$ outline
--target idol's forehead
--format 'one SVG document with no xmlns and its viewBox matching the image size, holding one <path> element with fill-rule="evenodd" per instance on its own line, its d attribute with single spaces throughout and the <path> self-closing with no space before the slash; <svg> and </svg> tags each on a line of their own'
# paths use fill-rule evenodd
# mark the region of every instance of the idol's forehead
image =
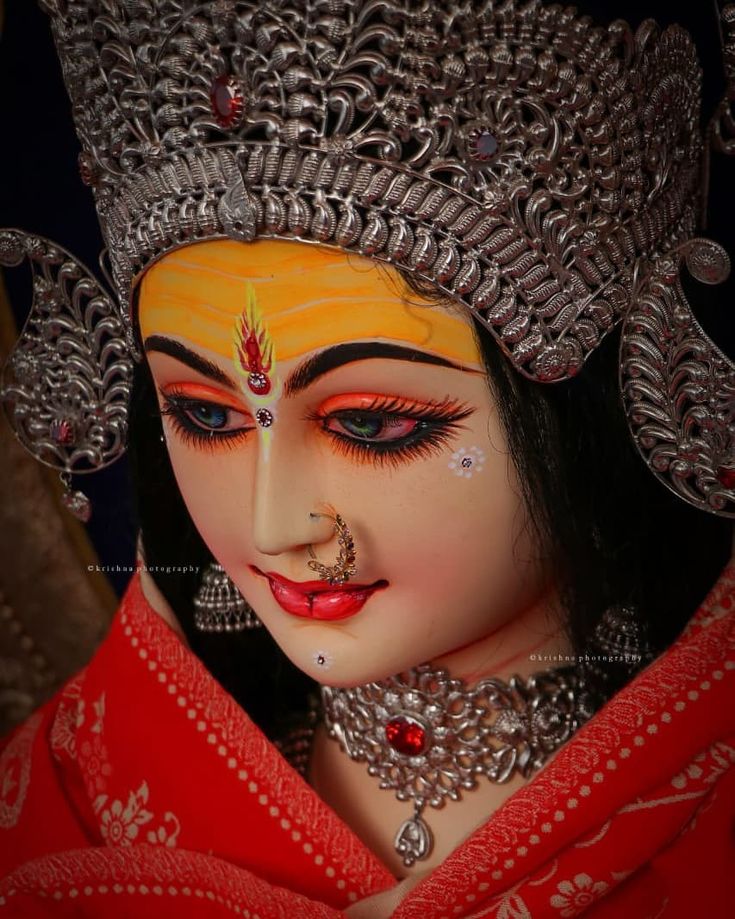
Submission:
<svg viewBox="0 0 735 919">
<path fill-rule="evenodd" d="M 471 365 L 483 365 L 470 317 L 458 307 L 425 302 L 406 289 L 401 277 L 390 266 L 380 266 L 366 258 L 323 247 L 285 240 L 260 240 L 252 243 L 218 240 L 189 245 L 167 255 L 148 270 L 141 282 L 139 320 L 143 340 L 154 334 L 181 338 L 226 357 L 231 357 L 233 328 L 245 308 L 249 288 L 254 294 L 258 307 L 282 362 L 338 343 L 375 338 L 404 342 Z"/>
</svg>

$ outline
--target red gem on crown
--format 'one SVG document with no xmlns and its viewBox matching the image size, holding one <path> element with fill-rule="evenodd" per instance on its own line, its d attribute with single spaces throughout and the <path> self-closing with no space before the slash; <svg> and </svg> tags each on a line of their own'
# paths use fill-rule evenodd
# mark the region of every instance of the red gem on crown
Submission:
<svg viewBox="0 0 735 919">
<path fill-rule="evenodd" d="M 75 437 L 74 429 L 72 423 L 66 418 L 55 419 L 51 422 L 50 429 L 51 438 L 58 444 L 64 446 L 69 446 L 74 443 Z"/>
<path fill-rule="evenodd" d="M 88 154 L 81 152 L 78 157 L 78 165 L 80 177 L 83 183 L 89 187 L 94 187 L 97 183 L 98 177 L 96 168 L 92 159 Z"/>
<path fill-rule="evenodd" d="M 409 716 L 398 716 L 391 719 L 385 726 L 385 736 L 391 747 L 399 753 L 406 756 L 416 756 L 424 752 L 427 746 L 427 731 L 417 720 Z"/>
<path fill-rule="evenodd" d="M 723 465 L 718 468 L 716 472 L 716 477 L 722 486 L 729 490 L 735 489 L 735 467 L 727 466 Z"/>
<path fill-rule="evenodd" d="M 216 78 L 211 89 L 210 96 L 213 113 L 218 124 L 224 128 L 232 128 L 240 121 L 244 110 L 244 98 L 241 83 L 231 75 L 225 74 Z"/>
</svg>

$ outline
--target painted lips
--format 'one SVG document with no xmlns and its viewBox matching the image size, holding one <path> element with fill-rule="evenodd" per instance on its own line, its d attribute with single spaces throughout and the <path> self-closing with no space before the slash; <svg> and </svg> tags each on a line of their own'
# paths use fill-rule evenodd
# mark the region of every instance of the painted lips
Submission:
<svg viewBox="0 0 735 919">
<path fill-rule="evenodd" d="M 274 573 L 255 571 L 266 577 L 274 598 L 285 611 L 291 615 L 318 620 L 335 621 L 351 617 L 360 611 L 368 599 L 374 592 L 387 586 L 387 581 L 381 580 L 371 585 L 351 585 L 331 586 L 323 581 L 294 582 Z"/>
</svg>

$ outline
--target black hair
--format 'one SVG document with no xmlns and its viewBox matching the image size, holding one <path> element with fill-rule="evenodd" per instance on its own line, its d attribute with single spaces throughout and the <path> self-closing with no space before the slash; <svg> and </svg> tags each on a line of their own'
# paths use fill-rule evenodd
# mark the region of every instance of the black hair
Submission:
<svg viewBox="0 0 735 919">
<path fill-rule="evenodd" d="M 618 604 L 634 606 L 645 625 L 653 651 L 661 652 L 674 640 L 710 588 L 731 554 L 731 523 L 690 507 L 670 492 L 648 471 L 630 439 L 617 382 L 619 332 L 610 333 L 574 380 L 548 385 L 531 383 L 514 370 L 488 332 L 478 327 L 476 333 L 529 514 L 541 549 L 554 570 L 561 591 L 567 632 L 574 649 L 581 653 L 604 610 Z M 222 635 L 201 634 L 194 628 L 192 600 L 204 567 L 213 559 L 192 521 L 177 487 L 165 445 L 160 441 L 161 423 L 152 379 L 146 362 L 136 366 L 131 404 L 129 446 L 133 485 L 145 555 L 159 589 L 174 610 L 194 653 L 268 735 L 275 739 L 301 718 L 313 681 L 292 665 L 265 629 Z M 703 61 L 719 60 L 714 11 L 696 9 L 681 23 L 694 34 Z M 642 18 L 637 0 L 584 3 L 585 10 L 601 22 L 622 16 L 635 25 Z M 723 89 L 709 66 L 705 72 L 705 121 Z M 707 328 L 716 327 L 723 295 L 714 294 L 699 316 Z M 645 11 L 663 24 L 671 18 L 671 5 L 653 2 Z M 200 571 L 165 575 L 161 569 L 198 566 Z M 410 289 L 435 297 L 406 277 Z M 730 211 L 715 201 L 714 224 L 719 224 L 717 206 Z"/>
<path fill-rule="evenodd" d="M 574 380 L 545 386 L 529 381 L 516 372 L 487 331 L 478 327 L 476 333 L 531 521 L 545 562 L 552 567 L 563 602 L 566 630 L 575 651 L 581 654 L 604 611 L 615 604 L 635 607 L 655 653 L 673 642 L 730 557 L 730 522 L 689 507 L 654 478 L 637 453 L 628 432 L 617 383 L 617 333 L 609 335 Z M 129 452 L 144 552 L 154 580 L 178 618 L 194 653 L 269 736 L 276 737 L 301 718 L 313 681 L 291 664 L 265 629 L 214 635 L 198 632 L 193 625 L 193 598 L 204 568 L 212 559 L 181 498 L 161 435 L 162 428 L 153 381 L 146 361 L 136 367 L 131 403 Z M 199 567 L 199 573 L 165 574 L 165 568 Z"/>
</svg>

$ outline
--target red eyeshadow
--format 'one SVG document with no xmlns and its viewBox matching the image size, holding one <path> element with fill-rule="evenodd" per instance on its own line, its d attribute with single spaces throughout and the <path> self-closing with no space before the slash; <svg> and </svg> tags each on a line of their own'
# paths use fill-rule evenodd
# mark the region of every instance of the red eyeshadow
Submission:
<svg viewBox="0 0 735 919">
<path fill-rule="evenodd" d="M 188 382 L 178 382 L 168 384 L 160 389 L 164 395 L 176 394 L 204 401 L 214 402 L 246 414 L 249 410 L 247 404 L 224 391 L 220 389 L 203 384 Z"/>
<path fill-rule="evenodd" d="M 319 409 L 320 414 L 326 414 L 337 411 L 352 410 L 365 410 L 373 407 L 380 400 L 386 404 L 399 401 L 404 410 L 422 406 L 426 403 L 394 395 L 373 393 L 356 392 L 354 393 L 344 393 L 330 397 L 320 404 Z"/>
</svg>

